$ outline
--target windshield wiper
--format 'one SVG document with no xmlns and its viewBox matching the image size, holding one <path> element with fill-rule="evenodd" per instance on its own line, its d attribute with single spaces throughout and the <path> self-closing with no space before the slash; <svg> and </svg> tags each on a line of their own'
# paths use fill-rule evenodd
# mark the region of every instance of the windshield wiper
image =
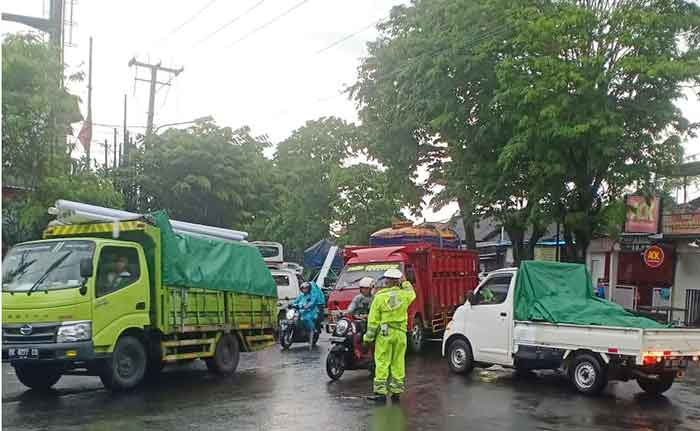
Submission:
<svg viewBox="0 0 700 431">
<path fill-rule="evenodd" d="M 27 292 L 28 295 L 40 286 L 43 282 L 53 270 L 57 268 L 73 251 L 68 251 L 62 256 L 55 260 L 46 270 L 36 281 Z"/>
</svg>

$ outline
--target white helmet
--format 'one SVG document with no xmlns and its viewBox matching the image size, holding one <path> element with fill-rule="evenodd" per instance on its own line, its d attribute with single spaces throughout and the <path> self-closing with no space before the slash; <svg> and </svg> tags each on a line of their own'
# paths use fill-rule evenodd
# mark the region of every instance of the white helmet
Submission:
<svg viewBox="0 0 700 431">
<path fill-rule="evenodd" d="M 401 279 L 403 275 L 403 274 L 400 269 L 392 268 L 387 270 L 386 270 L 384 274 L 384 278 L 395 279 Z"/>
<path fill-rule="evenodd" d="M 362 288 L 370 288 L 374 286 L 375 282 L 375 280 L 371 277 L 363 277 L 359 282 L 359 287 Z"/>
</svg>

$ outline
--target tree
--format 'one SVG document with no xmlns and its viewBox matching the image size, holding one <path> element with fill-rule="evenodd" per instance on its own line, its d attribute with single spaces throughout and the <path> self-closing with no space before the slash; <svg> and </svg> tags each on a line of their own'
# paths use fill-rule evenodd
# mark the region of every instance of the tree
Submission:
<svg viewBox="0 0 700 431">
<path fill-rule="evenodd" d="M 534 235 L 528 241 L 532 248 L 542 227 L 552 216 L 563 221 L 569 259 L 582 260 L 590 240 L 605 227 L 609 207 L 628 186 L 643 188 L 679 160 L 681 139 L 690 129 L 673 101 L 680 96 L 683 85 L 698 85 L 698 7 L 684 0 L 624 0 L 608 2 L 576 0 L 549 1 L 468 0 L 448 2 L 414 1 L 411 5 L 393 8 L 389 21 L 380 26 L 381 36 L 369 46 L 369 56 L 364 60 L 353 92 L 364 124 L 393 139 L 369 141 L 376 146 L 368 150 L 383 162 L 398 153 L 404 172 L 409 173 L 421 162 L 430 166 L 432 184 L 444 186 L 436 201 L 458 200 L 462 215 L 489 213 L 499 218 L 517 243 L 529 224 Z M 523 257 L 531 253 L 523 246 Z"/>
<path fill-rule="evenodd" d="M 276 201 L 274 214 L 271 218 L 267 228 L 263 233 L 266 239 L 279 241 L 284 244 L 287 256 L 292 260 L 301 260 L 305 247 L 330 236 L 330 226 L 333 221 L 333 211 L 332 204 L 336 196 L 336 192 L 332 183 L 332 174 L 352 152 L 352 148 L 358 139 L 358 134 L 355 127 L 341 119 L 333 117 L 324 117 L 317 120 L 309 121 L 303 126 L 293 132 L 289 138 L 279 144 L 274 157 L 274 162 L 280 187 L 280 193 Z"/>
<path fill-rule="evenodd" d="M 556 2 L 538 2 L 512 10 L 509 14 L 515 37 L 510 40 L 497 69 L 500 84 L 496 98 L 516 125 L 504 152 L 514 157 L 526 157 L 538 167 L 533 189 L 556 197 L 564 224 L 570 259 L 582 261 L 589 243 L 604 223 L 605 207 L 619 199 L 627 186 L 644 188 L 679 162 L 682 153 L 680 143 L 689 130 L 689 123 L 674 104 L 685 84 L 697 85 L 700 74 L 698 35 L 700 11 L 696 5 L 682 0 L 628 1 L 605 2 L 573 0 Z"/>
<path fill-rule="evenodd" d="M 497 50 L 488 50 L 511 31 L 507 26 L 500 26 L 495 31 L 492 24 L 501 12 L 498 8 L 474 1 L 434 2 L 419 1 L 410 6 L 398 6 L 393 9 L 390 20 L 379 27 L 382 33 L 377 40 L 369 45 L 369 56 L 361 66 L 357 84 L 351 89 L 360 107 L 360 116 L 365 126 L 374 131 L 376 138 L 367 142 L 373 145 L 367 151 L 381 161 L 397 168 L 408 179 L 419 165 L 427 166 L 430 174 L 428 186 L 435 194 L 430 204 L 438 208 L 457 201 L 466 230 L 468 246 L 475 247 L 473 224 L 480 215 L 492 215 L 502 222 L 513 239 L 516 258 L 532 256 L 532 247 L 542 233 L 540 227 L 545 221 L 541 202 L 546 197 L 530 195 L 528 161 L 521 160 L 521 170 L 503 169 L 501 151 L 509 138 L 513 125 L 508 123 L 498 105 L 493 102 L 499 82 L 495 72 L 500 59 Z M 529 225 L 536 226 L 530 239 L 530 250 L 525 247 L 524 233 Z"/>
<path fill-rule="evenodd" d="M 212 123 L 202 123 L 183 130 L 171 129 L 160 135 L 153 135 L 148 150 L 132 150 L 129 163 L 120 171 L 120 187 L 127 189 L 136 185 L 139 199 L 134 210 L 145 212 L 160 209 L 167 209 L 173 218 L 209 225 L 227 228 L 243 229 L 253 224 L 272 204 L 269 173 L 271 162 L 264 157 L 263 151 L 268 145 L 265 139 L 252 136 L 247 126 L 234 130 L 227 127 L 221 128 Z"/>
<path fill-rule="evenodd" d="M 334 232 L 339 243 L 345 245 L 360 245 L 367 244 L 370 235 L 377 230 L 391 225 L 393 221 L 401 218 L 402 201 L 389 191 L 389 179 L 386 173 L 378 168 L 368 164 L 359 164 L 336 170 L 333 176 L 333 186 L 336 191 L 336 197 L 332 204 L 333 210 L 333 221 Z"/>
<path fill-rule="evenodd" d="M 78 98 L 67 93 L 61 86 L 61 77 L 63 73 L 57 61 L 58 57 L 54 49 L 34 34 L 6 35 L 2 45 L 2 153 L 3 157 L 2 170 L 3 182 L 16 183 L 31 188 L 39 187 L 45 178 L 67 174 L 70 164 L 65 137 L 71 133 L 70 124 L 82 119 L 78 105 Z"/>
</svg>

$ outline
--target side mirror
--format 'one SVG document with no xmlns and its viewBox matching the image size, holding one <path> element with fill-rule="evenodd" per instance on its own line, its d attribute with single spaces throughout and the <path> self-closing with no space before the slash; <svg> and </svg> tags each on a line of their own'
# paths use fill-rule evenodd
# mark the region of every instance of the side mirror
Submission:
<svg viewBox="0 0 700 431">
<path fill-rule="evenodd" d="M 85 258 L 80 260 L 80 276 L 85 279 L 86 279 L 92 276 L 94 268 L 93 267 L 93 262 L 91 258 Z"/>
</svg>

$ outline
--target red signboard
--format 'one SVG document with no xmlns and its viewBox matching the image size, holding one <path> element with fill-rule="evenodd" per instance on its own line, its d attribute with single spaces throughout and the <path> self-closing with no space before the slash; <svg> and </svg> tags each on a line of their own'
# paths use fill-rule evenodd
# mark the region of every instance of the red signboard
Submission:
<svg viewBox="0 0 700 431">
<path fill-rule="evenodd" d="M 658 196 L 650 199 L 643 196 L 628 196 L 626 200 L 627 208 L 627 214 L 625 226 L 625 232 L 630 233 L 643 233 L 654 234 L 658 233 L 660 210 L 660 204 Z"/>
<path fill-rule="evenodd" d="M 659 268 L 663 264 L 665 256 L 663 249 L 658 246 L 654 245 L 646 249 L 643 256 L 646 265 L 651 268 Z"/>
</svg>

